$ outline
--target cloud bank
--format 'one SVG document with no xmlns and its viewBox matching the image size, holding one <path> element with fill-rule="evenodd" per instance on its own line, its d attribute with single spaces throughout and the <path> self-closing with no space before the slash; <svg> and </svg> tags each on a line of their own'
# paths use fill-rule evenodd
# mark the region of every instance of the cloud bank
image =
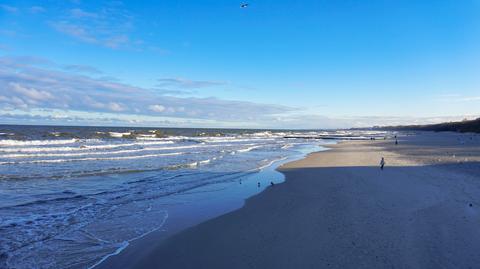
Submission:
<svg viewBox="0 0 480 269">
<path fill-rule="evenodd" d="M 0 103 L 4 111 L 13 110 L 52 109 L 70 111 L 82 111 L 100 113 L 115 113 L 121 115 L 136 115 L 213 120 L 217 121 L 240 122 L 267 122 L 273 119 L 276 115 L 295 111 L 295 109 L 286 106 L 219 99 L 214 97 L 206 98 L 196 98 L 192 97 L 184 98 L 162 95 L 151 89 L 141 88 L 126 84 L 85 75 L 78 72 L 70 72 L 66 70 L 88 72 L 94 70 L 86 67 L 70 65 L 62 68 L 54 68 L 57 66 L 41 59 L 24 57 L 23 58 L 3 57 L 0 61 Z M 168 83 L 177 83 L 179 88 L 204 87 L 214 84 L 206 81 L 195 81 L 185 80 L 177 81 L 173 80 Z"/>
<path fill-rule="evenodd" d="M 184 92 L 207 87 L 222 87 L 226 82 L 172 78 L 163 78 L 158 81 L 167 90 L 151 89 L 138 87 L 100 76 L 102 72 L 92 67 L 79 65 L 60 65 L 44 59 L 35 57 L 0 57 L 0 122 L 10 123 L 116 125 L 191 127 L 279 128 L 307 129 L 365 127 L 376 125 L 422 124 L 458 120 L 465 118 L 474 118 L 479 115 L 464 115 L 445 117 L 392 117 L 384 116 L 370 117 L 366 116 L 330 117 L 308 113 L 302 109 L 273 104 L 263 104 L 243 101 L 225 100 L 213 97 L 205 98 L 170 96 L 168 91 Z"/>
</svg>

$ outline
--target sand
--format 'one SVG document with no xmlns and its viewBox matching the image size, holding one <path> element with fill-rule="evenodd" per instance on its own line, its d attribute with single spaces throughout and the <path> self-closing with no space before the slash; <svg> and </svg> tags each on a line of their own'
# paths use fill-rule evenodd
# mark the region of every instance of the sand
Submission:
<svg viewBox="0 0 480 269">
<path fill-rule="evenodd" d="M 153 243 L 151 238 L 141 256 L 135 256 L 135 262 L 127 264 L 113 257 L 103 267 L 158 268 L 478 268 L 480 261 L 480 135 L 448 133 L 421 133 L 399 137 L 399 145 L 395 145 L 392 140 L 370 141 L 350 141 L 334 145 L 330 151 L 311 154 L 304 159 L 286 164 L 279 169 L 286 177 L 285 183 L 270 187 L 260 194 L 250 198 L 242 208 L 185 230 L 165 239 Z M 383 172 L 379 168 L 379 161 L 383 155 L 387 163 Z"/>
</svg>

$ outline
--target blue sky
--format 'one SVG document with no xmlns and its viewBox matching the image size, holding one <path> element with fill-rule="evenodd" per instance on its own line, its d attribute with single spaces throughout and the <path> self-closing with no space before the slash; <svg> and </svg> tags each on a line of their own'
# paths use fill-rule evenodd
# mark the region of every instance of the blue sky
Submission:
<svg viewBox="0 0 480 269">
<path fill-rule="evenodd" d="M 248 1 L 248 8 L 240 8 L 240 1 L 17 1 L 0 1 L 0 122 L 11 123 L 216 127 L 289 128 L 331 128 L 389 124 L 426 123 L 480 116 L 480 1 L 358 1 L 349 0 L 339 1 Z"/>
</svg>

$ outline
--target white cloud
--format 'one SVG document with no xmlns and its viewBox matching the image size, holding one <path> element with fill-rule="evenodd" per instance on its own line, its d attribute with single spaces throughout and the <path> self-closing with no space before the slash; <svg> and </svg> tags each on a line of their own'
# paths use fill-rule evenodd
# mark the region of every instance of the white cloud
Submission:
<svg viewBox="0 0 480 269">
<path fill-rule="evenodd" d="M 17 83 L 11 82 L 9 83 L 8 84 L 8 89 L 17 93 L 21 96 L 28 101 L 34 102 L 39 101 L 45 101 L 50 99 L 54 99 L 52 94 L 46 91 L 41 90 L 37 90 L 33 88 L 29 88 L 25 87 Z"/>
<path fill-rule="evenodd" d="M 96 68 L 90 66 L 82 65 L 67 65 L 63 67 L 65 70 L 75 72 L 81 73 L 96 74 L 101 74 L 102 72 Z"/>
<path fill-rule="evenodd" d="M 60 109 L 94 112 L 116 112 L 125 114 L 150 115 L 154 112 L 163 114 L 179 119 L 183 118 L 210 119 L 221 121 L 239 122 L 252 118 L 258 121 L 267 121 L 273 115 L 295 110 L 289 107 L 278 105 L 260 104 L 249 102 L 229 100 L 224 100 L 216 98 L 184 98 L 162 95 L 151 90 L 120 83 L 115 81 L 75 74 L 56 69 L 49 69 L 45 67 L 58 68 L 63 68 L 63 65 L 48 64 L 40 59 L 25 57 L 25 60 L 20 61 L 16 58 L 0 57 L 0 89 L 10 89 L 0 93 L 4 98 L 0 102 L 0 106 L 21 109 L 29 108 Z"/>
<path fill-rule="evenodd" d="M 68 21 L 59 21 L 61 22 L 57 22 L 50 24 L 54 27 L 53 28 L 60 32 L 87 43 L 97 43 L 100 42 L 85 29 L 82 26 L 69 23 Z"/>
<path fill-rule="evenodd" d="M 160 113 L 161 112 L 165 111 L 165 107 L 161 105 L 157 104 L 153 105 L 151 105 L 148 107 L 151 111 Z"/>
<path fill-rule="evenodd" d="M 158 87 L 170 87 L 184 89 L 194 89 L 210 87 L 224 85 L 228 83 L 221 81 L 209 81 L 193 80 L 182 78 L 161 78 L 163 79 L 158 79 L 159 85 L 158 83 Z"/>
<path fill-rule="evenodd" d="M 103 41 L 103 45 L 110 48 L 118 48 L 124 45 L 129 43 L 129 37 L 125 34 L 120 34 L 118 35 L 112 36 L 107 38 Z"/>
<path fill-rule="evenodd" d="M 124 106 L 121 104 L 113 102 L 111 102 L 108 104 L 108 108 L 112 111 L 119 112 L 126 110 Z"/>
<path fill-rule="evenodd" d="M 178 97 L 162 95 L 156 91 L 121 83 L 115 80 L 98 78 L 65 71 L 65 67 L 40 58 L 30 57 L 0 57 L 0 121 L 20 123 L 41 120 L 46 123 L 66 123 L 54 115 L 68 115 L 68 122 L 80 124 L 100 124 L 104 125 L 115 124 L 132 124 L 146 126 L 167 126 L 261 128 L 334 128 L 365 127 L 376 125 L 421 124 L 472 118 L 479 115 L 459 115 L 452 117 L 377 117 L 359 116 L 345 117 L 316 115 L 301 109 L 280 105 L 210 98 Z M 33 114 L 33 111 L 43 110 L 41 114 Z"/>
</svg>

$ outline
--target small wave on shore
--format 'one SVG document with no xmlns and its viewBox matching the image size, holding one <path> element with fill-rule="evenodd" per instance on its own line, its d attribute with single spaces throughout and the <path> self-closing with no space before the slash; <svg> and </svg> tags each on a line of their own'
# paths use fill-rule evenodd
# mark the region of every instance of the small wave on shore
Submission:
<svg viewBox="0 0 480 269">
<path fill-rule="evenodd" d="M 0 146 L 34 146 L 55 145 L 59 145 L 72 144 L 78 141 L 77 139 L 57 140 L 39 140 L 27 141 L 15 140 L 7 139 L 5 140 L 0 140 Z"/>
</svg>

